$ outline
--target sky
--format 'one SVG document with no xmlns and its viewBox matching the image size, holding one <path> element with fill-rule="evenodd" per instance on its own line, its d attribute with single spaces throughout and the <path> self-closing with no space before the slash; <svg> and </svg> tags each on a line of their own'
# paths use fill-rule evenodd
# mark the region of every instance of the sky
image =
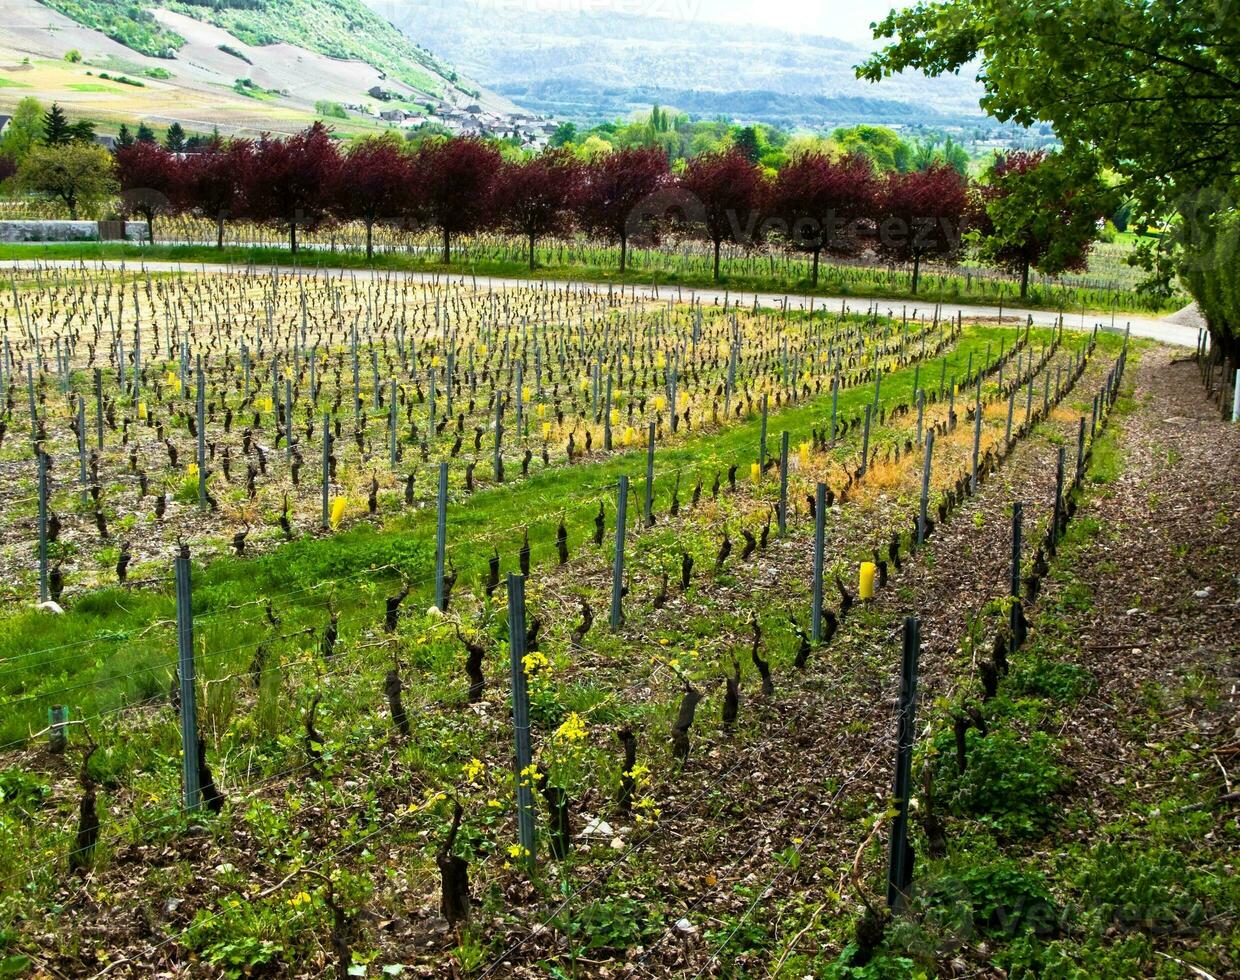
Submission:
<svg viewBox="0 0 1240 980">
<path fill-rule="evenodd" d="M 869 23 L 882 18 L 892 7 L 906 5 L 897 0 L 758 0 L 472 0 L 479 6 L 496 5 L 505 9 L 520 8 L 535 10 L 582 11 L 600 13 L 608 10 L 637 15 L 667 17 L 685 21 L 704 20 L 734 24 L 758 24 L 790 31 L 820 34 L 864 44 L 873 43 Z"/>
</svg>

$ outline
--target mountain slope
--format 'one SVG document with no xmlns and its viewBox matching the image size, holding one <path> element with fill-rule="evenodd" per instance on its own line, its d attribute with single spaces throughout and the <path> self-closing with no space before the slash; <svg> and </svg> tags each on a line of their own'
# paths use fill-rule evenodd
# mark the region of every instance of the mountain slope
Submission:
<svg viewBox="0 0 1240 980">
<path fill-rule="evenodd" d="M 25 95 L 61 103 L 72 118 L 90 118 L 111 132 L 121 123 L 145 122 L 159 130 L 176 121 L 190 131 L 252 136 L 265 132 L 288 133 L 304 127 L 319 115 L 322 103 L 333 103 L 327 121 L 342 134 L 372 132 L 390 125 L 377 112 L 398 107 L 416 122 L 429 106 L 465 106 L 476 102 L 500 118 L 516 109 L 507 100 L 457 77 L 452 69 L 412 43 L 355 0 L 219 0 L 220 7 L 205 7 L 182 0 L 118 2 L 95 0 L 3 0 L 0 21 L 0 112 L 8 112 Z M 54 7 L 72 11 L 77 20 Z"/>
<path fill-rule="evenodd" d="M 185 36 L 162 21 L 155 11 L 164 9 L 221 28 L 245 44 L 256 48 L 285 42 L 334 59 L 362 61 L 422 93 L 440 97 L 459 85 L 453 70 L 423 51 L 358 0 L 224 0 L 205 2 L 173 0 L 41 0 L 47 6 L 83 25 L 94 28 L 140 53 L 165 59 L 185 45 Z"/>
<path fill-rule="evenodd" d="M 978 103 L 980 88 L 972 78 L 953 76 L 932 80 L 916 74 L 884 80 L 881 88 L 855 78 L 853 66 L 865 57 L 866 49 L 838 39 L 766 28 L 608 12 L 539 10 L 530 6 L 434 0 L 365 0 L 422 45 L 450 59 L 473 78 L 529 107 L 589 123 L 622 114 L 657 101 L 702 117 L 724 114 L 743 119 L 816 127 L 860 121 L 868 122 L 987 125 Z"/>
</svg>

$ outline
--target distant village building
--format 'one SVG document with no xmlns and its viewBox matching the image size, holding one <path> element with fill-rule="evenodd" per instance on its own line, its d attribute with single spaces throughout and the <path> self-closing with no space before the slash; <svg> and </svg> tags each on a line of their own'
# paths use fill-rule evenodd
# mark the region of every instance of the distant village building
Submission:
<svg viewBox="0 0 1240 980">
<path fill-rule="evenodd" d="M 10 126 L 12 119 L 11 115 L 0 115 L 0 137 L 4 134 Z"/>
</svg>

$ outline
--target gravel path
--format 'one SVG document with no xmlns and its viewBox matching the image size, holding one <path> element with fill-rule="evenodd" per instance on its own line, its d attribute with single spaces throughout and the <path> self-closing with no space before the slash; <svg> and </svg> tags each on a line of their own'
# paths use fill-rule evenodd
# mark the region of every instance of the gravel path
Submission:
<svg viewBox="0 0 1240 980">
<path fill-rule="evenodd" d="M 787 293 L 761 293 L 730 291 L 721 289 L 686 289 L 652 286 L 626 286 L 625 291 L 637 297 L 664 301 L 674 298 L 714 306 L 726 302 L 744 307 L 780 307 L 786 302 L 794 309 L 836 309 L 845 304 L 851 309 L 865 309 L 874 305 L 898 313 L 907 307 L 911 316 L 933 314 L 937 305 L 929 298 L 919 305 L 904 299 L 818 296 L 812 297 Z M 1195 348 L 1198 338 L 1198 324 L 1176 321 L 1183 311 L 1165 319 L 1129 315 L 1065 314 L 1065 325 L 1071 329 L 1087 330 L 1098 324 L 1121 331 L 1130 326 L 1133 335 L 1172 345 Z M 1058 312 L 994 306 L 946 303 L 938 307 L 940 317 L 963 315 L 964 319 L 998 318 L 1022 328 L 1029 319 L 1037 326 L 1052 326 L 1059 320 Z M 404 272 L 399 274 L 421 282 L 470 281 L 489 289 L 522 288 L 572 289 L 593 288 L 606 292 L 606 284 L 546 279 L 478 279 L 467 275 L 447 276 L 441 273 Z M 245 265 L 183 263 L 170 261 L 140 262 L 140 267 L 148 272 L 191 271 L 209 273 L 249 272 L 253 268 Z M 121 269 L 122 263 L 91 260 L 38 260 L 0 260 L 0 269 L 45 267 Z M 281 266 L 278 273 L 291 275 L 344 274 L 359 279 L 391 276 L 389 270 L 339 269 Z"/>
</svg>

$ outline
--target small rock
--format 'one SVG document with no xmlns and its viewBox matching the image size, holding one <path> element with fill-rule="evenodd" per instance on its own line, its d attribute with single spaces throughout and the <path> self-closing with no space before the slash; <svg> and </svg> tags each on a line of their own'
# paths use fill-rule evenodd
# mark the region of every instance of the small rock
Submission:
<svg viewBox="0 0 1240 980">
<path fill-rule="evenodd" d="M 691 935 L 696 933 L 697 929 L 687 918 L 681 917 L 675 924 L 675 929 L 683 935 Z"/>
<path fill-rule="evenodd" d="M 612 827 L 600 818 L 595 817 L 589 820 L 582 832 L 582 836 L 613 837 L 615 833 Z"/>
<path fill-rule="evenodd" d="M 432 605 L 427 609 L 426 614 L 428 617 L 439 618 L 443 615 L 442 611 L 436 606 Z"/>
<path fill-rule="evenodd" d="M 614 837 L 610 843 L 610 847 L 615 850 L 620 851 L 624 850 L 626 845 L 623 839 L 619 837 Z"/>
<path fill-rule="evenodd" d="M 1208 587 L 1195 591 L 1193 594 L 1195 598 L 1202 599 L 1208 598 L 1212 592 L 1212 588 Z"/>
<path fill-rule="evenodd" d="M 36 608 L 58 615 L 62 615 L 65 611 L 57 602 L 48 599 L 47 601 L 39 603 Z"/>
</svg>

